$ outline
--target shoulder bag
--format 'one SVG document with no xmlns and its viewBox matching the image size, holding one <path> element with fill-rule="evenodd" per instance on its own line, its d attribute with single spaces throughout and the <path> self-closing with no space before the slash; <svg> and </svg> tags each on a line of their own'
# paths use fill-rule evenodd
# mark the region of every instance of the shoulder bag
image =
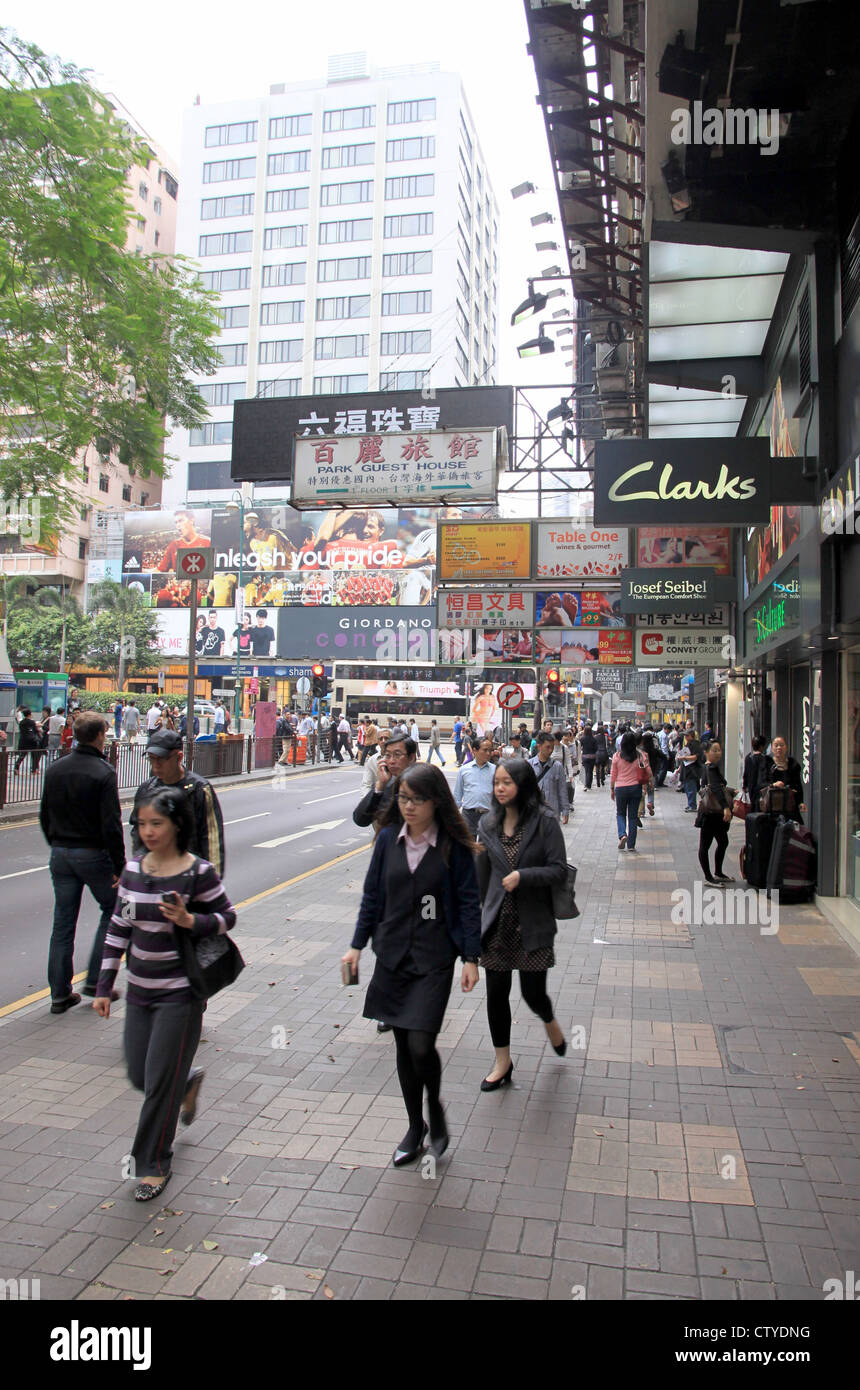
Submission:
<svg viewBox="0 0 860 1390">
<path fill-rule="evenodd" d="M 192 932 L 174 926 L 174 935 L 177 945 L 177 952 L 195 998 L 206 1000 L 235 981 L 245 967 L 245 963 L 229 932 L 194 939 Z M 192 882 L 189 901 L 193 901 L 200 860 L 196 860 L 192 873 Z"/>
<path fill-rule="evenodd" d="M 703 814 L 715 814 L 722 815 L 727 808 L 709 784 L 705 784 L 699 790 L 697 795 L 698 809 Z"/>
<path fill-rule="evenodd" d="M 568 862 L 566 866 L 566 877 L 564 882 L 553 886 L 551 890 L 553 915 L 558 919 L 566 919 L 578 917 L 580 913 L 575 900 L 575 885 L 577 873 L 577 867 Z"/>
<path fill-rule="evenodd" d="M 647 764 L 643 761 L 641 757 L 637 756 L 638 768 L 638 780 L 644 787 L 650 783 L 652 774 Z"/>
</svg>

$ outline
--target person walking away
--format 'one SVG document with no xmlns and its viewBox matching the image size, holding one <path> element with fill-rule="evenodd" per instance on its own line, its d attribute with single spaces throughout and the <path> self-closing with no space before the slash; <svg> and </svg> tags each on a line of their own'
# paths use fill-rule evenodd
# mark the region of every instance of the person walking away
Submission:
<svg viewBox="0 0 860 1390">
<path fill-rule="evenodd" d="M 409 731 L 409 735 L 416 744 L 416 745 L 420 745 L 420 732 L 417 720 L 413 717 Z M 420 754 L 420 747 L 419 749 L 419 756 Z"/>
<path fill-rule="evenodd" d="M 101 915 L 89 959 L 83 994 L 95 997 L 106 934 L 114 909 L 116 890 L 126 860 L 116 773 L 103 756 L 108 730 L 107 721 L 97 712 L 80 713 L 77 723 L 77 748 L 66 756 L 52 761 L 46 771 L 39 815 L 41 829 L 51 849 L 50 869 L 55 901 L 48 964 L 52 1014 L 61 1014 L 81 1002 L 81 993 L 72 992 L 74 944 L 83 891 L 86 886 L 98 904 Z"/>
<path fill-rule="evenodd" d="M 122 720 L 125 703 L 122 699 L 118 699 L 114 707 L 113 712 L 114 731 L 115 739 L 119 741 L 122 731 Z"/>
<path fill-rule="evenodd" d="M 575 797 L 576 781 L 580 768 L 579 751 L 573 728 L 567 728 L 561 738 L 568 755 L 568 799 L 572 815 Z"/>
<path fill-rule="evenodd" d="M 751 752 L 746 755 L 742 776 L 742 788 L 748 795 L 751 811 L 758 812 L 760 808 L 760 800 L 761 792 L 770 781 L 770 769 L 774 760 L 766 753 L 767 739 L 761 734 L 752 737 Z"/>
<path fill-rule="evenodd" d="M 696 798 L 705 761 L 701 745 L 693 730 L 687 730 L 684 735 L 683 745 L 677 755 L 676 761 L 680 764 L 684 790 L 687 798 L 686 813 L 696 813 Z"/>
<path fill-rule="evenodd" d="M 367 717 L 359 719 L 357 730 L 357 741 L 359 766 L 363 766 L 365 758 L 365 753 L 367 726 L 368 722 Z"/>
<path fill-rule="evenodd" d="M 175 787 L 184 794 L 189 803 L 192 817 L 192 831 L 188 850 L 212 864 L 219 878 L 223 877 L 225 869 L 225 855 L 222 811 L 215 792 L 207 780 L 199 774 L 186 770 L 183 763 L 183 741 L 180 734 L 166 730 L 156 730 L 149 739 L 145 751 L 150 761 L 152 776 L 141 785 L 136 793 L 130 821 L 134 854 L 140 854 L 142 843 L 138 828 L 138 809 L 148 797 L 165 787 Z"/>
<path fill-rule="evenodd" d="M 564 1056 L 567 1044 L 546 990 L 547 973 L 555 964 L 553 941 L 557 930 L 552 901 L 552 886 L 564 884 L 567 872 L 564 840 L 556 817 L 542 802 L 533 765 L 514 759 L 501 762 L 494 771 L 493 805 L 479 823 L 479 841 L 487 851 L 478 858 L 478 874 L 482 900 L 482 941 L 480 962 L 485 969 L 489 1026 L 496 1062 L 479 1089 L 492 1092 L 511 1082 L 513 1067 L 510 1049 L 511 1027 L 510 994 L 513 971 L 518 969 L 522 999 L 544 1023 L 549 1041 L 558 1055 Z"/>
<path fill-rule="evenodd" d="M 396 808 L 390 805 L 367 872 L 355 933 L 343 961 L 357 967 L 362 949 L 370 940 L 377 960 L 362 1010 L 364 1017 L 378 1019 L 394 1030 L 398 1076 L 410 1126 L 393 1155 L 394 1167 L 414 1162 L 423 1151 L 428 1133 L 431 1154 L 440 1158 L 450 1144 L 441 1091 L 441 1064 L 436 1045 L 450 995 L 456 958 L 462 957 L 461 989 L 468 994 L 478 981 L 481 917 L 472 837 L 456 808 L 448 783 L 438 767 L 417 765 L 407 768 L 399 780 Z M 423 1114 L 423 1096 L 427 1095 L 427 1123 Z"/>
<path fill-rule="evenodd" d="M 719 766 L 722 756 L 722 748 L 717 740 L 712 739 L 705 755 L 705 768 L 695 824 L 700 829 L 698 858 L 705 882 L 721 886 L 735 881 L 723 873 L 724 861 L 729 842 L 729 827 L 732 817 L 732 800 L 729 795 L 725 778 Z M 709 854 L 712 843 L 716 844 L 714 874 L 710 872 Z"/>
<path fill-rule="evenodd" d="M 595 763 L 596 783 L 598 788 L 602 788 L 605 784 L 607 768 L 610 760 L 611 752 L 611 743 L 604 725 L 599 723 L 595 731 L 595 746 L 596 752 Z"/>
<path fill-rule="evenodd" d="M 567 782 L 564 771 L 563 763 L 552 758 L 555 745 L 554 734 L 543 731 L 537 735 L 537 755 L 530 760 L 530 765 L 535 773 L 540 792 L 547 807 L 560 819 L 563 825 L 567 825 L 569 817 L 569 805 L 567 793 Z"/>
<path fill-rule="evenodd" d="M 658 739 L 662 760 L 655 778 L 655 784 L 658 788 L 663 786 L 668 772 L 671 768 L 670 757 L 669 726 L 664 724 L 658 735 Z"/>
<path fill-rule="evenodd" d="M 18 773 L 21 766 L 29 754 L 31 762 L 31 770 L 33 774 L 37 774 L 41 755 L 41 736 L 38 724 L 32 717 L 32 712 L 29 707 L 22 707 L 22 717 L 18 725 L 18 755 L 14 768 L 14 774 Z"/>
<path fill-rule="evenodd" d="M 226 713 L 222 703 L 219 699 L 216 703 L 214 717 L 214 730 L 216 737 L 226 732 Z"/>
<path fill-rule="evenodd" d="M 156 700 L 150 707 L 146 716 L 146 726 L 148 735 L 161 726 L 162 718 L 162 714 L 160 702 Z"/>
<path fill-rule="evenodd" d="M 352 732 L 351 725 L 344 712 L 339 721 L 337 727 L 337 736 L 336 759 L 341 764 L 344 760 L 342 755 L 343 751 L 349 752 L 350 762 L 355 761 L 352 745 Z"/>
<path fill-rule="evenodd" d="M 803 801 L 803 785 L 800 764 L 788 754 L 787 740 L 781 735 L 776 735 L 771 742 L 771 751 L 772 757 L 764 787 L 769 786 L 794 792 L 794 808 L 790 807 L 786 812 L 787 817 L 803 825 L 803 814 L 808 809 Z"/>
<path fill-rule="evenodd" d="M 364 768 L 368 760 L 378 753 L 380 741 L 380 730 L 371 717 L 365 721 L 364 740 L 359 759 L 360 766 Z"/>
<path fill-rule="evenodd" d="M 435 753 L 443 767 L 447 766 L 441 752 L 441 737 L 437 722 L 434 718 L 431 722 L 429 738 L 429 745 L 426 760 L 429 764 L 434 753 Z"/>
<path fill-rule="evenodd" d="M 461 767 L 463 759 L 463 742 L 464 724 L 462 719 L 458 716 L 455 720 L 453 727 L 453 738 L 456 766 Z"/>
<path fill-rule="evenodd" d="M 630 853 L 637 853 L 636 848 L 638 810 L 643 782 L 650 781 L 651 774 L 646 755 L 637 751 L 636 736 L 629 731 L 622 735 L 620 750 L 613 755 L 610 773 L 610 794 L 616 805 L 617 829 L 619 838 L 618 847 Z"/>
<path fill-rule="evenodd" d="M 62 735 L 66 720 L 65 710 L 61 708 L 51 715 L 48 728 L 48 750 L 51 752 L 58 752 L 61 746 Z"/>
<path fill-rule="evenodd" d="M 587 722 L 580 739 L 582 763 L 585 781 L 584 791 L 589 792 L 592 788 L 597 751 L 597 744 L 591 723 Z"/>
<path fill-rule="evenodd" d="M 133 1198 L 143 1203 L 161 1195 L 171 1175 L 172 1147 L 179 1118 L 187 1125 L 194 1120 L 203 1073 L 191 1068 L 200 1038 L 205 1001 L 195 996 L 177 948 L 177 933 L 188 932 L 195 943 L 221 936 L 234 927 L 236 915 L 214 866 L 189 850 L 195 827 L 191 802 L 179 786 L 158 786 L 139 800 L 137 826 L 142 847 L 121 874 L 117 904 L 106 939 L 94 1008 L 101 1018 L 109 1019 L 115 979 L 123 954 L 127 955 L 128 981 L 124 1044 L 129 1080 L 144 1096 L 131 1152 L 137 1184 Z"/>
<path fill-rule="evenodd" d="M 140 731 L 141 723 L 140 711 L 133 699 L 128 702 L 123 714 L 123 731 L 126 741 L 134 741 L 137 737 Z"/>
<path fill-rule="evenodd" d="M 658 740 L 650 729 L 646 729 L 641 738 L 638 745 L 639 751 L 646 755 L 652 776 L 650 783 L 643 786 L 639 810 L 639 817 L 640 821 L 647 805 L 647 813 L 653 817 L 655 813 L 655 791 L 656 779 L 655 770 L 661 766 L 662 758 Z"/>
<path fill-rule="evenodd" d="M 492 740 L 489 736 L 483 739 L 475 737 L 470 741 L 473 760 L 461 766 L 456 779 L 454 791 L 454 800 L 466 823 L 472 836 L 476 835 L 479 820 L 492 803 L 492 793 L 494 768 L 490 761 L 493 748 Z"/>
</svg>

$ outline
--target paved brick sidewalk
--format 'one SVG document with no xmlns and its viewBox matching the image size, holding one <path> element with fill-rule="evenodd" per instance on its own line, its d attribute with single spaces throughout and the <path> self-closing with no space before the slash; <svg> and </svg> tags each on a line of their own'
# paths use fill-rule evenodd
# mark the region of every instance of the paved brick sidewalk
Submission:
<svg viewBox="0 0 860 1390">
<path fill-rule="evenodd" d="M 860 1267 L 860 1114 L 860 961 L 814 908 L 783 909 L 779 933 L 764 936 L 757 927 L 673 923 L 670 892 L 693 884 L 697 835 L 678 795 L 663 789 L 634 859 L 618 853 L 608 791 L 580 792 L 568 839 L 579 874 L 580 919 L 563 925 L 550 984 L 560 1020 L 581 1046 L 556 1059 L 538 1022 L 518 1004 L 514 1029 L 515 1087 L 488 1096 L 477 1088 L 491 1061 L 481 985 L 473 998 L 455 992 L 440 1042 L 452 1145 L 435 1178 L 390 1167 L 391 1152 L 405 1130 L 390 1039 L 360 1017 L 362 993 L 340 986 L 338 959 L 350 937 L 368 854 L 363 851 L 241 911 L 238 936 L 249 964 L 237 987 L 209 1006 L 199 1058 L 208 1069 L 199 1119 L 180 1135 L 166 1207 L 137 1206 L 121 1175 L 140 1101 L 126 1084 L 121 1055 L 122 1005 L 106 1023 L 83 1006 L 58 1019 L 40 1002 L 0 1021 L 0 1277 L 40 1279 L 42 1299 L 404 1299 L 570 1299 L 575 1288 L 591 1299 L 823 1299 L 823 1282 Z"/>
</svg>

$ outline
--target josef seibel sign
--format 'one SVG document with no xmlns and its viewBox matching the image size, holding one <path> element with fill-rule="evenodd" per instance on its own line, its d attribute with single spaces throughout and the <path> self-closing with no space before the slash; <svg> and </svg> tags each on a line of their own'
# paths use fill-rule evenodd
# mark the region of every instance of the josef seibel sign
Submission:
<svg viewBox="0 0 860 1390">
<path fill-rule="evenodd" d="M 657 571 L 650 569 L 631 568 L 622 572 L 620 608 L 622 613 L 631 614 L 686 611 L 692 613 L 704 613 L 713 609 L 715 602 L 714 570 L 707 568 L 691 568 L 679 570 Z"/>
</svg>

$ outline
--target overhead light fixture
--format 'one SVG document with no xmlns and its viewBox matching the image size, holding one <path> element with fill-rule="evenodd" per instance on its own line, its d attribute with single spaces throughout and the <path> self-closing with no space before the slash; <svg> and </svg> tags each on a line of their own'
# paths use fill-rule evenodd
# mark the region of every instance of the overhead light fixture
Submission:
<svg viewBox="0 0 860 1390">
<path fill-rule="evenodd" d="M 542 213 L 531 217 L 530 222 L 533 227 L 552 223 L 554 219 L 553 215 L 549 213 Z"/>
<path fill-rule="evenodd" d="M 669 154 L 665 162 L 661 164 L 661 170 L 670 198 L 673 211 L 678 214 L 687 212 L 691 206 L 691 200 L 684 171 L 677 154 L 673 149 Z"/>
<path fill-rule="evenodd" d="M 551 316 L 554 318 L 563 318 L 567 316 L 569 311 L 566 309 L 560 309 L 553 312 Z"/>
<path fill-rule="evenodd" d="M 532 281 L 529 282 L 530 291 L 529 295 L 514 312 L 511 317 L 511 326 L 516 326 L 525 319 L 543 311 L 547 304 L 548 294 L 534 291 Z"/>
<path fill-rule="evenodd" d="M 527 181 L 517 185 L 511 189 L 511 195 L 514 200 L 527 194 L 531 194 L 536 192 L 536 186 L 532 183 Z"/>
<path fill-rule="evenodd" d="M 536 250 L 539 252 L 550 252 L 557 251 L 559 248 L 558 243 L 551 241 L 544 241 L 536 243 Z"/>
<path fill-rule="evenodd" d="M 541 270 L 541 278 L 554 278 L 564 275 L 561 267 L 557 265 L 554 265 Z"/>
<path fill-rule="evenodd" d="M 528 358 L 553 353 L 555 349 L 555 342 L 545 334 L 544 325 L 541 325 L 538 338 L 529 341 L 519 346 L 517 350 L 520 358 Z"/>
<path fill-rule="evenodd" d="M 567 400 L 562 398 L 560 404 L 549 411 L 546 417 L 547 424 L 557 419 L 567 420 L 573 417 L 573 409 Z"/>
<path fill-rule="evenodd" d="M 566 326 L 558 329 L 557 331 L 559 336 L 569 335 L 573 335 L 573 328 L 570 326 Z"/>
<path fill-rule="evenodd" d="M 572 429 L 566 425 L 562 431 L 561 439 L 562 447 L 566 453 L 570 454 L 571 450 L 570 446 L 574 443 L 575 437 Z"/>
<path fill-rule="evenodd" d="M 553 297 L 565 296 L 568 294 L 568 290 L 560 287 L 544 293 L 546 300 Z"/>
</svg>

